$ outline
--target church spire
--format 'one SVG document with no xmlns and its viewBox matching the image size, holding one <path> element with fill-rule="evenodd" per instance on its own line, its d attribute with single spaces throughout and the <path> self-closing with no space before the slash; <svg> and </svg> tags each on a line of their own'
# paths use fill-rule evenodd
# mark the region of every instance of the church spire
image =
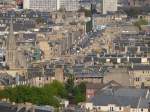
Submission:
<svg viewBox="0 0 150 112">
<path fill-rule="evenodd" d="M 14 34 L 13 25 L 13 20 L 11 16 L 10 26 L 10 30 L 9 35 L 7 39 L 7 43 L 6 54 L 6 62 L 10 69 L 16 68 L 16 52 L 17 54 L 16 49 L 16 42 Z"/>
</svg>

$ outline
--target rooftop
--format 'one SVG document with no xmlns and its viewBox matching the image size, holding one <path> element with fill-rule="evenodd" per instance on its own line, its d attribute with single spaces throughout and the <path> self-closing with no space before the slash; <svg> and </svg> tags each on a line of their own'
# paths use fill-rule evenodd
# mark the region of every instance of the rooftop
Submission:
<svg viewBox="0 0 150 112">
<path fill-rule="evenodd" d="M 98 91 L 96 95 L 92 98 L 90 102 L 91 102 L 96 106 L 104 106 L 110 104 L 116 104 L 118 106 L 129 106 L 129 105 L 134 108 L 136 108 L 138 105 L 140 99 L 141 101 L 139 105 L 140 108 L 148 108 L 148 105 L 150 100 L 150 96 L 148 93 L 148 90 L 144 89 L 140 89 L 128 88 L 108 88 L 110 89 L 106 89 Z M 147 95 L 148 94 L 148 97 L 146 97 Z"/>
<path fill-rule="evenodd" d="M 150 65 L 145 65 L 139 64 L 141 65 L 137 64 L 139 65 L 134 65 L 130 67 L 129 66 L 129 70 L 133 71 L 132 70 L 134 71 L 135 70 L 150 70 Z"/>
</svg>

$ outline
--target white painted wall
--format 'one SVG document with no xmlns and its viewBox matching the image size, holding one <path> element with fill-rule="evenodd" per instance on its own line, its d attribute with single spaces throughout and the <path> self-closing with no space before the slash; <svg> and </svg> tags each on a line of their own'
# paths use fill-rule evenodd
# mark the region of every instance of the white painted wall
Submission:
<svg viewBox="0 0 150 112">
<path fill-rule="evenodd" d="M 147 108 L 143 108 L 143 111 L 142 110 L 141 108 L 137 109 L 135 108 L 131 108 L 130 111 L 131 112 L 148 112 L 148 109 Z"/>
<path fill-rule="evenodd" d="M 30 3 L 29 5 L 29 0 L 23 0 L 23 9 L 29 9 Z"/>
<path fill-rule="evenodd" d="M 85 108 L 91 110 L 93 109 L 93 104 L 89 102 L 85 104 Z"/>
</svg>

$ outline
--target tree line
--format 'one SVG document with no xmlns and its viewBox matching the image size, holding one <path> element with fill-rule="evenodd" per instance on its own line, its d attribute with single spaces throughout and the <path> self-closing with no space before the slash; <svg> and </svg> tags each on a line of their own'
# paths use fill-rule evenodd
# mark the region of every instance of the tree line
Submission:
<svg viewBox="0 0 150 112">
<path fill-rule="evenodd" d="M 61 83 L 57 81 L 52 82 L 54 83 L 44 85 L 43 87 L 36 87 L 25 85 L 21 85 L 13 87 L 7 87 L 3 90 L 0 91 L 0 99 L 9 99 L 10 102 L 21 103 L 29 102 L 38 105 L 50 105 L 55 107 L 59 107 L 61 106 L 60 101 L 61 103 L 61 99 L 68 99 L 71 103 L 76 104 L 80 102 L 85 101 L 85 83 L 80 83 L 82 84 L 76 85 L 74 83 L 74 79 L 70 77 L 66 83 Z"/>
</svg>

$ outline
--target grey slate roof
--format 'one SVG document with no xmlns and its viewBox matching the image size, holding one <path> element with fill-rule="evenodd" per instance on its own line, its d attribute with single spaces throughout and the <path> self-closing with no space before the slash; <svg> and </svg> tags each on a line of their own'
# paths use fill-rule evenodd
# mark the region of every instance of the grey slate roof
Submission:
<svg viewBox="0 0 150 112">
<path fill-rule="evenodd" d="M 94 97 L 92 100 L 92 101 L 95 107 L 96 106 L 105 106 L 109 104 L 116 104 L 118 106 L 127 106 L 131 105 L 132 107 L 136 107 L 139 99 L 138 98 L 130 97 L 120 97 L 109 95 L 99 95 L 101 96 Z"/>
<path fill-rule="evenodd" d="M 5 103 L 0 102 L 0 112 L 16 112 L 16 108 L 13 108 L 13 106 L 11 104 Z"/>
<path fill-rule="evenodd" d="M 19 110 L 17 110 L 17 106 L 14 106 L 11 104 L 3 102 L 0 102 L 0 112 L 32 112 L 31 109 L 30 109 L 26 111 L 26 108 L 24 107 Z M 54 108 L 50 106 L 46 107 L 48 106 L 35 106 L 35 112 L 54 112 Z"/>
<path fill-rule="evenodd" d="M 35 112 L 54 112 L 54 108 L 50 106 L 36 106 L 35 109 L 36 107 Z"/>
<path fill-rule="evenodd" d="M 129 70 L 150 70 L 150 65 L 133 65 L 133 67 L 130 67 Z"/>
<path fill-rule="evenodd" d="M 126 96 L 129 97 L 127 96 L 132 97 L 145 97 L 145 96 L 147 92 L 148 91 L 144 89 L 140 89 L 126 88 L 122 88 L 118 89 L 116 92 L 115 90 L 115 95 L 118 96 Z"/>
<path fill-rule="evenodd" d="M 138 106 L 139 100 L 141 100 L 139 106 L 139 108 L 148 108 L 148 107 L 150 100 L 150 96 L 149 98 L 150 94 L 146 99 L 147 90 L 145 89 L 141 89 L 125 88 L 119 88 L 115 89 L 109 88 L 110 89 L 106 89 L 98 91 L 97 94 L 89 101 L 91 102 L 95 105 L 93 106 L 107 106 L 109 104 L 114 104 L 118 106 L 130 106 L 134 108 L 136 108 Z"/>
<path fill-rule="evenodd" d="M 53 111 L 43 110 L 35 109 L 35 112 L 51 112 Z"/>
</svg>

